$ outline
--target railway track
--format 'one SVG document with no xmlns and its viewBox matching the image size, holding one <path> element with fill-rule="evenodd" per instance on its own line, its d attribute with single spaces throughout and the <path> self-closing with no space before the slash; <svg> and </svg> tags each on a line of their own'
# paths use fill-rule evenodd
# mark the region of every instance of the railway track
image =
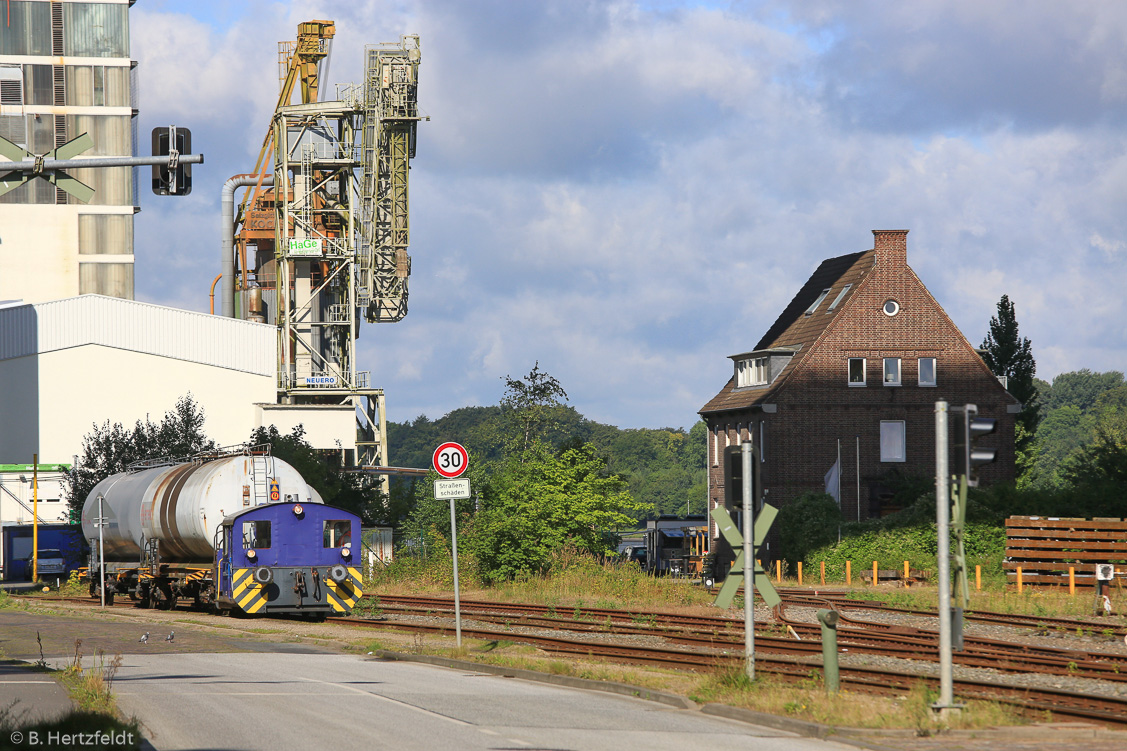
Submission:
<svg viewBox="0 0 1127 751">
<path fill-rule="evenodd" d="M 742 665 L 742 651 L 734 650 L 730 653 L 708 653 L 663 647 L 602 643 L 551 636 L 463 627 L 462 635 L 493 642 L 518 642 L 532 644 L 549 653 L 659 666 L 684 670 L 712 669 Z M 1058 718 L 1091 721 L 1118 728 L 1127 727 L 1127 699 L 1088 695 L 1061 690 L 1013 686 L 995 682 L 962 679 L 954 682 L 955 692 L 962 697 L 1003 703 L 1026 715 L 1042 718 L 1047 712 Z M 933 689 L 938 687 L 938 679 L 909 672 L 874 668 L 842 666 L 839 670 L 843 688 L 884 695 L 902 695 L 921 683 Z M 796 658 L 764 657 L 756 655 L 756 670 L 789 682 L 806 682 L 820 673 L 820 661 L 808 661 Z M 402 630 L 448 635 L 453 632 L 452 626 L 385 620 L 378 621 L 347 618 L 330 618 L 334 622 L 370 628 Z"/>
<path fill-rule="evenodd" d="M 634 619 L 616 618 L 608 610 L 604 620 L 528 615 L 527 611 L 540 612 L 541 607 L 502 603 L 488 604 L 473 600 L 463 606 L 463 612 L 477 621 L 515 626 L 607 634 L 654 636 L 674 643 L 704 648 L 738 650 L 743 648 L 742 621 L 719 619 L 725 623 L 724 629 L 694 626 L 646 625 Z M 954 653 L 954 664 L 995 670 L 1007 673 L 1036 673 L 1087 678 L 1127 683 L 1127 660 L 1101 653 L 1033 646 L 976 637 L 966 637 L 963 651 Z M 850 619 L 855 628 L 838 628 L 838 645 L 843 651 L 933 662 L 938 662 L 938 633 L 927 630 L 868 623 Z M 775 615 L 799 636 L 797 640 L 769 633 L 761 626 L 756 635 L 757 650 L 776 654 L 821 655 L 821 632 L 819 626 L 787 618 L 780 608 Z M 383 605 L 384 611 L 404 615 L 432 615 L 453 616 L 453 603 L 428 597 L 426 607 Z M 512 616 L 503 613 L 509 610 L 520 611 Z"/>
</svg>

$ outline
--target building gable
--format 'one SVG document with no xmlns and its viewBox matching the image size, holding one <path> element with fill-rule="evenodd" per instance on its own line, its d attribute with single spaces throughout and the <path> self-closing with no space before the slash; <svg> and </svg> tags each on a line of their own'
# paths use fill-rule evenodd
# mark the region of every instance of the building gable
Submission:
<svg viewBox="0 0 1127 751">
<path fill-rule="evenodd" d="M 871 270 L 844 301 L 841 312 L 826 325 L 787 379 L 776 391 L 776 399 L 790 399 L 800 390 L 802 400 L 832 399 L 831 392 L 851 391 L 850 402 L 934 401 L 972 386 L 992 396 L 992 400 L 1016 404 L 1016 400 L 1006 392 L 977 352 L 906 262 L 906 230 L 876 231 Z M 884 392 L 884 358 L 899 359 L 899 386 L 913 389 L 909 398 L 906 390 L 893 397 Z M 867 400 L 848 384 L 848 359 L 865 358 Z M 921 384 L 919 359 L 936 358 L 935 388 L 921 392 L 914 389 Z"/>
</svg>

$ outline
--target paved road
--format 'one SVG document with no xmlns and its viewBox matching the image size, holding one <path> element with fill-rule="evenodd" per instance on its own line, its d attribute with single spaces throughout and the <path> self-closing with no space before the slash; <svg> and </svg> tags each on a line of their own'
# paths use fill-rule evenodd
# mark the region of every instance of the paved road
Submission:
<svg viewBox="0 0 1127 751">
<path fill-rule="evenodd" d="M 757 751 L 829 751 L 848 748 L 837 744 L 798 737 L 641 700 L 411 663 L 389 663 L 342 655 L 308 654 L 194 654 L 128 655 L 113 685 L 123 712 L 139 716 L 157 750 L 192 749 L 348 751 L 352 749 L 412 751 L 540 749 L 596 751 L 716 749 L 753 749 Z"/>
</svg>

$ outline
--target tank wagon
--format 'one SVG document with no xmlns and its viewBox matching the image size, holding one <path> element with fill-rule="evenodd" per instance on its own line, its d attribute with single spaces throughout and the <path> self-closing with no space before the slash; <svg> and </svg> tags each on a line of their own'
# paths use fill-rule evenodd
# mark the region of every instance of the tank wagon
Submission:
<svg viewBox="0 0 1127 751">
<path fill-rule="evenodd" d="M 89 493 L 82 512 L 83 535 L 91 544 L 90 593 L 95 596 L 103 588 L 108 602 L 116 595 L 127 595 L 143 607 L 171 608 L 183 598 L 211 611 L 253 614 L 282 614 L 318 617 L 349 612 L 361 595 L 361 578 L 353 556 L 353 541 L 360 541 L 360 519 L 355 514 L 327 505 L 292 466 L 270 455 L 266 446 L 219 454 L 210 454 L 182 463 L 160 462 L 141 463 L 103 480 Z M 99 571 L 99 534 L 104 547 L 105 571 Z"/>
</svg>

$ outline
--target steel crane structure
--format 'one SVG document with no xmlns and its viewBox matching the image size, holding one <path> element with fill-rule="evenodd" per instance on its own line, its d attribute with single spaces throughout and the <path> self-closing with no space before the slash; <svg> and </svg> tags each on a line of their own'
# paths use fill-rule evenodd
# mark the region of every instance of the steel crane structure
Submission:
<svg viewBox="0 0 1127 751">
<path fill-rule="evenodd" d="M 228 261 L 236 267 L 231 291 L 234 316 L 275 323 L 278 327 L 278 395 L 280 405 L 353 405 L 357 415 L 356 463 L 361 467 L 387 466 L 384 391 L 371 386 L 369 372 L 357 369 L 356 344 L 362 322 L 396 322 L 406 315 L 409 270 L 408 169 L 414 154 L 418 121 L 417 84 L 421 52 L 417 35 L 403 36 L 399 42 L 366 47 L 363 82 L 339 88 L 333 101 L 317 101 L 335 27 L 331 21 L 312 21 L 299 25 L 298 41 L 280 45 L 280 61 L 284 75 L 278 104 L 254 174 L 240 176 L 240 185 L 252 185 L 235 219 Z M 296 81 L 301 80 L 301 103 L 290 104 Z"/>
</svg>

